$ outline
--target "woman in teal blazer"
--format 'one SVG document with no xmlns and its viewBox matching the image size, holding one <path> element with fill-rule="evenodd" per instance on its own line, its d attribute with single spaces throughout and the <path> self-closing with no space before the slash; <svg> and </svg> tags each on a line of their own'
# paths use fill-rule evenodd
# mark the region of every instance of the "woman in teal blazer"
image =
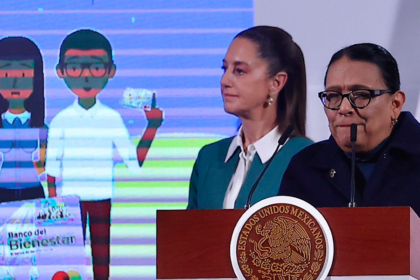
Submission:
<svg viewBox="0 0 420 280">
<path fill-rule="evenodd" d="M 258 26 L 243 31 L 235 36 L 223 60 L 224 73 L 221 80 L 221 89 L 225 111 L 240 118 L 242 124 L 237 136 L 219 141 L 202 148 L 194 166 L 190 182 L 188 209 L 218 209 L 243 208 L 245 204 L 251 188 L 271 156 L 275 152 L 278 140 L 288 125 L 292 124 L 296 128 L 292 136 L 278 152 L 269 168 L 259 184 L 253 197 L 252 204 L 262 199 L 276 195 L 284 172 L 293 155 L 312 143 L 305 136 L 306 106 L 306 75 L 303 55 L 299 47 L 288 33 L 276 27 Z"/>
</svg>

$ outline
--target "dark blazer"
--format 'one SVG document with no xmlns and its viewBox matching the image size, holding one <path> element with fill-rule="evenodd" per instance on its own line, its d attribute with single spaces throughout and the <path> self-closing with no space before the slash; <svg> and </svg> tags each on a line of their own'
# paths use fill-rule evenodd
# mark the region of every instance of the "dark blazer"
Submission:
<svg viewBox="0 0 420 280">
<path fill-rule="evenodd" d="M 357 206 L 365 207 L 370 206 L 410 206 L 420 216 L 420 125 L 409 111 L 400 114 L 399 121 L 395 126 L 390 138 L 378 160 L 369 179 L 366 184 L 362 195 L 356 190 L 355 199 Z M 350 200 L 350 169 L 349 160 L 338 146 L 332 135 L 328 140 L 317 143 L 306 148 L 293 157 L 284 175 L 278 195 L 284 195 L 296 197 L 306 201 L 316 207 L 347 207 Z"/>
<path fill-rule="evenodd" d="M 231 137 L 205 146 L 200 150 L 191 175 L 190 184 L 188 209 L 222 209 L 225 195 L 232 177 L 236 169 L 239 159 L 240 148 L 238 147 L 232 157 L 225 164 L 225 158 L 233 137 Z M 299 151 L 313 142 L 305 138 L 299 137 L 294 137 L 289 140 L 278 153 L 257 187 L 252 200 L 252 204 L 269 197 L 277 195 L 282 176 L 291 158 Z M 265 166 L 261 161 L 257 153 L 256 153 L 235 204 L 235 208 L 244 208 L 250 190 Z"/>
</svg>

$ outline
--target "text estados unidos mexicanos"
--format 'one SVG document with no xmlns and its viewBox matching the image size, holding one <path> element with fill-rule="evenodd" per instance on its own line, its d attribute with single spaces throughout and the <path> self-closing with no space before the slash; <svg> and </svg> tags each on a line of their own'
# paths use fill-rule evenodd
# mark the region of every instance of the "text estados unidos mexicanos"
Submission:
<svg viewBox="0 0 420 280">
<path fill-rule="evenodd" d="M 279 206 L 273 206 L 260 210 L 255 214 L 249 218 L 248 222 L 245 224 L 240 234 L 238 242 L 238 250 L 245 251 L 248 237 L 253 227 L 262 219 L 269 215 L 278 214 L 289 214 L 294 216 L 300 219 L 307 226 L 309 230 L 312 234 L 315 240 L 315 249 L 324 249 L 323 242 L 323 238 L 322 231 L 316 224 L 311 217 L 301 210 L 292 206 L 286 205 L 288 206 L 283 205 Z"/>
</svg>

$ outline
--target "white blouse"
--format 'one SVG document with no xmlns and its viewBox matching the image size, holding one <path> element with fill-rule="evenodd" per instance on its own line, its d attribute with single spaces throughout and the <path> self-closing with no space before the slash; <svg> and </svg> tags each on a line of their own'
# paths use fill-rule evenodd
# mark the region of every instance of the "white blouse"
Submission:
<svg viewBox="0 0 420 280">
<path fill-rule="evenodd" d="M 242 136 L 243 135 L 242 126 L 239 130 L 237 136 L 233 138 L 228 150 L 225 160 L 226 163 L 233 155 L 238 146 L 241 150 L 239 156 L 239 161 L 235 172 L 230 182 L 226 192 L 223 204 L 223 209 L 233 209 L 238 196 L 255 155 L 257 153 L 263 164 L 268 161 L 274 152 L 278 144 L 278 141 L 281 136 L 277 126 L 256 142 L 248 146 L 247 152 L 244 151 Z"/>
</svg>

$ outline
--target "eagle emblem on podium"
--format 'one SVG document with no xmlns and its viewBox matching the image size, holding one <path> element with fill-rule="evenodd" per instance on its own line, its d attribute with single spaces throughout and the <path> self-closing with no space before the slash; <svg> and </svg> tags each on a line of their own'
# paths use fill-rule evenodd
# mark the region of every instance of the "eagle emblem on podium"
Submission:
<svg viewBox="0 0 420 280">
<path fill-rule="evenodd" d="M 256 229 L 256 233 L 263 236 L 258 242 L 254 242 L 254 250 L 262 259 L 269 258 L 273 260 L 282 260 L 284 265 L 284 266 L 293 267 L 291 271 L 295 271 L 299 265 L 305 264 L 310 259 L 311 247 L 310 239 L 306 231 L 298 223 L 298 222 L 286 217 L 277 217 L 272 221 L 268 221 L 264 226 L 258 225 Z"/>
<path fill-rule="evenodd" d="M 238 268 L 241 272 L 242 277 L 237 278 L 249 280 L 317 280 L 321 273 L 325 262 L 326 250 L 325 236 L 317 220 L 307 211 L 294 205 L 284 204 L 271 204 L 256 211 L 248 215 L 247 219 L 242 221 L 242 225 L 238 232 L 236 246 L 236 252 Z"/>
<path fill-rule="evenodd" d="M 269 270 L 268 274 L 282 276 L 292 276 L 299 277 L 302 272 L 309 266 L 311 253 L 311 242 L 308 234 L 300 224 L 296 221 L 286 217 L 277 217 L 270 221 L 266 222 L 263 226 L 260 224 L 256 226 L 255 230 L 258 235 L 263 236 L 259 241 L 251 240 L 249 241 L 254 244 L 254 249 L 251 255 L 254 263 L 268 263 L 267 260 L 270 260 L 271 266 L 266 265 L 261 267 L 266 270 Z"/>
</svg>

